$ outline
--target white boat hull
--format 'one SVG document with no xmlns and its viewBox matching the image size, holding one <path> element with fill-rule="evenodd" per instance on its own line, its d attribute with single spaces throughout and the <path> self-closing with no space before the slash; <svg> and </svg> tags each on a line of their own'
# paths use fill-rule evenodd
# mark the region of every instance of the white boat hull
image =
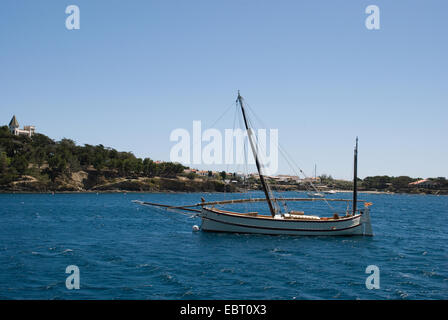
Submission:
<svg viewBox="0 0 448 320">
<path fill-rule="evenodd" d="M 231 213 L 211 208 L 202 207 L 200 216 L 202 220 L 201 230 L 205 231 L 218 232 L 243 233 L 247 233 L 277 235 L 319 236 L 335 236 L 364 235 L 369 236 L 373 235 L 370 221 L 369 208 L 364 209 L 361 214 L 359 214 L 349 217 L 345 217 L 335 220 L 315 220 L 277 219 L 266 216 L 250 216 Z"/>
</svg>

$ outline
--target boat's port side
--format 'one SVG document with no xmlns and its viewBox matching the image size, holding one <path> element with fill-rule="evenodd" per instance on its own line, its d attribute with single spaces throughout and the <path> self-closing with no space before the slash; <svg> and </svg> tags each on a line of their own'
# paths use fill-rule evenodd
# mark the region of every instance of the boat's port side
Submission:
<svg viewBox="0 0 448 320">
<path fill-rule="evenodd" d="M 259 234 L 286 235 L 363 235 L 364 231 L 364 227 L 361 220 L 363 215 L 359 214 L 349 217 L 344 217 L 339 219 L 327 220 L 303 219 L 292 220 L 290 219 L 277 219 L 266 216 L 259 216 L 255 217 L 242 214 L 234 214 L 211 208 L 204 207 L 201 212 L 202 224 L 201 229 L 204 231 L 242 233 L 255 233 Z"/>
</svg>

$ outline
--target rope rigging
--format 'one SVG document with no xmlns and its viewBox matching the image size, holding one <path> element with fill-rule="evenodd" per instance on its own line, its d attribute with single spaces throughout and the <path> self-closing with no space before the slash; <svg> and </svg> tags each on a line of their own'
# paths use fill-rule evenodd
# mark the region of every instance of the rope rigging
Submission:
<svg viewBox="0 0 448 320">
<path fill-rule="evenodd" d="M 251 136 L 255 146 L 255 152 L 259 155 L 261 155 L 262 160 L 266 160 L 267 155 L 264 144 L 260 144 L 259 137 L 255 133 L 258 127 L 256 124 L 260 124 L 262 128 L 268 128 L 262 119 L 257 114 L 247 101 L 244 99 L 244 105 L 249 114 L 246 120 L 252 132 Z M 282 157 L 286 162 L 292 173 L 298 177 L 302 177 L 309 182 L 304 185 L 306 192 L 320 192 L 309 177 L 300 167 L 279 141 L 276 145 L 271 147 L 276 147 Z M 239 156 L 235 154 L 235 174 L 242 166 L 242 170 L 245 174 L 242 177 L 243 181 L 242 185 L 242 189 L 247 192 L 250 187 L 248 177 L 249 164 L 247 150 L 245 149 L 249 147 L 248 142 L 244 137 L 243 142 L 244 161 L 241 166 L 237 158 Z M 239 129 L 244 129 L 242 109 L 238 107 L 238 100 L 225 109 L 225 111 L 207 128 L 211 128 L 224 118 L 232 107 L 234 107 L 233 132 L 235 132 L 236 126 L 236 118 L 238 118 Z M 284 197 L 282 196 L 275 197 L 270 183 L 266 181 L 265 186 L 274 206 L 276 212 L 282 212 L 281 207 L 277 200 L 281 202 L 284 211 L 288 213 L 287 202 L 280 200 Z M 260 171 L 266 177 L 265 163 L 261 160 Z M 225 199 L 228 186 L 227 179 L 223 177 L 224 183 L 224 197 Z M 333 211 L 335 210 L 324 196 L 323 199 L 329 208 Z M 231 160 L 230 164 L 226 161 L 226 172 L 229 172 Z M 246 130 L 244 130 L 245 134 L 249 141 L 250 137 Z M 254 118 L 258 122 L 254 123 Z M 253 195 L 249 194 L 249 198 Z"/>
<path fill-rule="evenodd" d="M 319 193 L 319 191 L 309 178 L 299 166 L 295 163 L 293 159 L 288 153 L 284 147 L 278 142 L 277 146 L 279 151 L 286 161 L 289 167 L 296 176 L 300 177 L 299 171 L 305 179 L 308 180 L 311 187 L 314 191 Z M 261 118 L 257 115 L 253 109 L 247 101 L 245 101 L 247 108 L 251 114 L 264 128 L 268 128 Z M 332 211 L 336 211 L 335 210 L 328 201 L 327 201 L 324 196 L 324 200 L 328 206 Z M 308 191 L 311 191 L 308 187 L 306 183 L 304 188 Z M 253 129 L 254 128 L 256 127 L 252 125 Z"/>
</svg>

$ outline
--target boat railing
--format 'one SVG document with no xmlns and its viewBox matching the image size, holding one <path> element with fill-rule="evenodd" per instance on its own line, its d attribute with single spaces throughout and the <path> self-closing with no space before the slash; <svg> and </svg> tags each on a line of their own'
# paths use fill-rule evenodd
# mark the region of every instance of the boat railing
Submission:
<svg viewBox="0 0 448 320">
<path fill-rule="evenodd" d="M 229 200 L 215 201 L 207 202 L 203 201 L 203 202 L 192 205 L 186 206 L 181 207 L 190 207 L 210 205 L 227 204 L 233 204 L 249 202 L 264 202 L 267 200 L 264 198 L 249 198 L 247 199 L 237 199 Z M 272 200 L 287 202 L 301 201 L 308 202 L 318 201 L 341 202 L 352 202 L 352 199 L 337 199 L 317 198 L 276 198 Z M 366 200 L 357 200 L 357 202 L 362 203 L 366 203 Z"/>
<path fill-rule="evenodd" d="M 166 209 L 177 209 L 189 211 L 194 212 L 202 212 L 198 209 L 194 209 L 194 207 L 199 207 L 220 205 L 227 204 L 234 204 L 252 202 L 263 202 L 267 200 L 263 198 L 249 198 L 247 199 L 238 199 L 218 201 L 213 201 L 207 202 L 204 200 L 199 203 L 191 205 L 173 206 L 162 204 L 152 203 L 138 200 L 134 200 L 134 202 L 144 205 L 162 207 Z M 317 201 L 338 202 L 347 202 L 346 216 L 354 215 L 349 209 L 349 204 L 354 200 L 350 199 L 334 199 L 312 198 L 278 198 L 274 200 L 286 202 L 300 201 L 309 202 Z M 365 200 L 356 200 L 360 203 L 364 203 L 364 208 L 359 208 L 354 212 L 361 214 L 369 207 L 372 203 Z M 248 212 L 243 215 L 251 215 L 255 216 L 259 213 L 253 212 Z M 226 210 L 218 209 L 223 212 Z M 228 211 L 229 213 L 232 211 Z"/>
</svg>

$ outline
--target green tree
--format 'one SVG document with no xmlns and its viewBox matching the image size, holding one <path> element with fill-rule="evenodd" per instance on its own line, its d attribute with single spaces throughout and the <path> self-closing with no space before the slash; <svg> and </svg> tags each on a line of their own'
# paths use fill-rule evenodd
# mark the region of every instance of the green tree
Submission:
<svg viewBox="0 0 448 320">
<path fill-rule="evenodd" d="M 8 164 L 8 159 L 5 152 L 1 152 L 0 155 L 0 174 L 5 174 L 7 170 Z"/>
<path fill-rule="evenodd" d="M 225 180 L 227 176 L 225 171 L 221 171 L 220 174 L 220 175 L 223 181 L 224 180 Z"/>
<path fill-rule="evenodd" d="M 411 178 L 407 176 L 401 176 L 399 177 L 393 178 L 391 184 L 392 182 L 392 186 L 396 189 L 400 189 L 409 188 L 409 183 L 413 182 L 416 179 Z"/>
<path fill-rule="evenodd" d="M 149 158 L 145 158 L 143 161 L 142 166 L 143 164 L 143 174 L 148 177 L 154 177 L 156 174 L 156 165 L 154 161 Z"/>
<path fill-rule="evenodd" d="M 15 168 L 17 170 L 18 174 L 22 174 L 21 175 L 25 174 L 28 167 L 28 162 L 24 155 L 17 155 L 12 159 L 11 166 Z"/>
<path fill-rule="evenodd" d="M 375 189 L 382 190 L 387 188 L 391 182 L 392 178 L 388 176 L 368 176 L 370 177 L 366 177 L 363 181 L 363 186 L 367 189 Z"/>
<path fill-rule="evenodd" d="M 191 180 L 194 180 L 196 178 L 196 174 L 194 172 L 190 172 L 187 174 L 187 178 Z"/>
</svg>

